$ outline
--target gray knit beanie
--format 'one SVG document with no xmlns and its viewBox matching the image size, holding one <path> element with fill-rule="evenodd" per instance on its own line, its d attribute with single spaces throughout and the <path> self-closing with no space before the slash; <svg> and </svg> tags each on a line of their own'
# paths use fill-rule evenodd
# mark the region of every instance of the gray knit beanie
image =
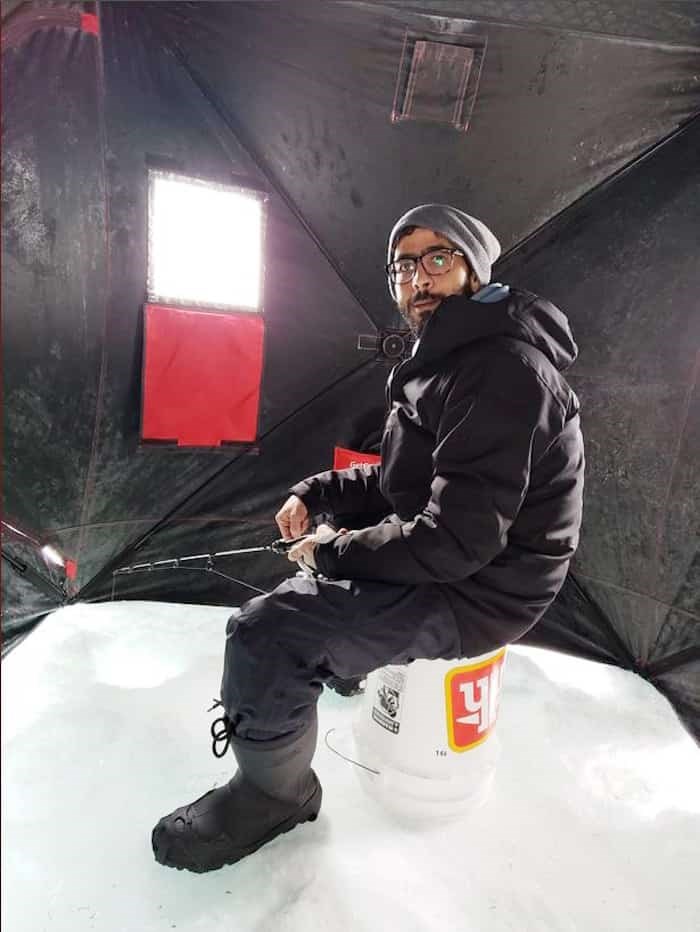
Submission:
<svg viewBox="0 0 700 932">
<path fill-rule="evenodd" d="M 436 204 L 424 204 L 411 209 L 396 222 L 389 237 L 387 256 L 387 263 L 392 261 L 397 234 L 405 227 L 414 226 L 429 229 L 448 238 L 457 247 L 463 251 L 482 286 L 488 284 L 491 279 L 491 266 L 500 257 L 501 249 L 499 241 L 484 223 L 458 209 L 448 205 Z M 389 289 L 395 298 L 393 283 L 389 281 Z"/>
</svg>

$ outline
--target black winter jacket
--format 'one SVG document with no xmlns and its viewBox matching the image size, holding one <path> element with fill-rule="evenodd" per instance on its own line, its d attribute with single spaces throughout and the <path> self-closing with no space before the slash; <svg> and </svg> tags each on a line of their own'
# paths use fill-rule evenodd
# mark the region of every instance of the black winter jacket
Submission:
<svg viewBox="0 0 700 932">
<path fill-rule="evenodd" d="M 460 295 L 445 299 L 427 322 L 415 355 L 393 369 L 387 385 L 388 412 L 381 447 L 382 465 L 322 473 L 294 486 L 291 491 L 303 500 L 312 514 L 375 513 L 378 524 L 337 536 L 316 549 L 318 570 L 327 577 L 410 584 L 441 583 L 460 627 L 465 655 L 474 655 L 519 638 L 536 623 L 560 590 L 578 543 L 582 514 L 584 459 L 578 399 L 561 374 L 578 356 L 566 316 L 547 300 L 513 288 L 505 299 L 485 304 Z"/>
</svg>

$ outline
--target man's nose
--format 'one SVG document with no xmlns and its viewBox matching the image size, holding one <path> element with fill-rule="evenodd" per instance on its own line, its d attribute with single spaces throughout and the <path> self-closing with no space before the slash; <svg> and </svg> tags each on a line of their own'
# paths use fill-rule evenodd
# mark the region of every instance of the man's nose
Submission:
<svg viewBox="0 0 700 932">
<path fill-rule="evenodd" d="M 432 284 L 432 278 L 425 270 L 422 262 L 418 262 L 412 280 L 412 285 L 415 291 L 419 291 L 424 290 Z"/>
</svg>

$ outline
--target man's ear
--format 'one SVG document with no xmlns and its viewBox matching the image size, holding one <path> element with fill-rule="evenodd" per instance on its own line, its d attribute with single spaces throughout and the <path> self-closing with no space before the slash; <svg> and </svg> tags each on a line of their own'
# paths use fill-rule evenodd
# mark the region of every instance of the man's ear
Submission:
<svg viewBox="0 0 700 932">
<path fill-rule="evenodd" d="M 471 268 L 469 272 L 468 282 L 471 293 L 474 294 L 481 289 L 481 285 L 480 281 L 474 272 Z"/>
</svg>

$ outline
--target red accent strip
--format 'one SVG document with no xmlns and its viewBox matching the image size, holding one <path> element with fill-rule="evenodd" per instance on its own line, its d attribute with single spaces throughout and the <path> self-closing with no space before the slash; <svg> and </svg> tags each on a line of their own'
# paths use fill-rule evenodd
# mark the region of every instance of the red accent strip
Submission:
<svg viewBox="0 0 700 932">
<path fill-rule="evenodd" d="M 95 35 L 99 35 L 99 23 L 98 18 L 95 14 L 87 13 L 83 13 L 81 16 L 81 28 L 83 32 L 91 33 Z"/>
<path fill-rule="evenodd" d="M 74 560 L 66 559 L 65 564 L 65 571 L 66 577 L 72 581 L 76 579 L 77 575 L 77 564 Z"/>
<path fill-rule="evenodd" d="M 381 463 L 381 457 L 375 454 L 359 452 L 340 447 L 334 447 L 334 460 L 333 469 L 344 469 L 353 467 L 362 464 L 370 464 L 372 465 Z"/>
</svg>

